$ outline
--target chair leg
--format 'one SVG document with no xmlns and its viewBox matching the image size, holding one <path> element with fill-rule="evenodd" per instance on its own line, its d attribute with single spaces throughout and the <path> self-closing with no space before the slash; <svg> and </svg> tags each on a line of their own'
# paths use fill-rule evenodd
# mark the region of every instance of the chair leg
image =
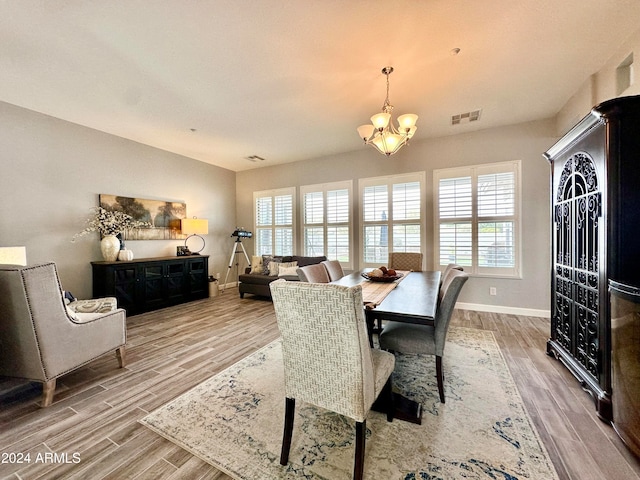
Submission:
<svg viewBox="0 0 640 480">
<path fill-rule="evenodd" d="M 291 445 L 295 408 L 295 399 L 287 397 L 285 403 L 285 416 L 283 436 L 281 451 L 280 464 L 285 465 L 287 464 Z"/>
<path fill-rule="evenodd" d="M 392 375 L 390 375 L 380 395 L 384 395 L 386 400 L 387 408 L 387 421 L 392 423 L 394 416 L 394 407 L 392 385 Z"/>
<path fill-rule="evenodd" d="M 43 383 L 43 394 L 41 407 L 49 407 L 52 403 L 56 386 L 56 378 L 50 380 Z"/>
<path fill-rule="evenodd" d="M 442 357 L 437 355 L 436 356 L 436 368 L 437 382 L 440 399 L 440 403 L 445 403 L 443 380 Z"/>
<path fill-rule="evenodd" d="M 366 419 L 362 422 L 356 422 L 356 444 L 355 455 L 354 474 L 353 476 L 354 480 L 362 480 L 363 476 L 365 453 L 366 422 Z"/>
<path fill-rule="evenodd" d="M 116 356 L 118 360 L 119 366 L 120 368 L 124 368 L 126 365 L 126 351 L 125 346 L 120 346 L 116 351 Z"/>
</svg>

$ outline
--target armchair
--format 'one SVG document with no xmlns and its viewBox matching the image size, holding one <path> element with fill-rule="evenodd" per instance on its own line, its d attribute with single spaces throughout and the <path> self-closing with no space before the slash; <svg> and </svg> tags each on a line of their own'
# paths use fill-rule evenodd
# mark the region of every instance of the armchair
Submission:
<svg viewBox="0 0 640 480">
<path fill-rule="evenodd" d="M 280 464 L 287 465 L 292 437 L 296 400 L 307 402 L 353 419 L 356 423 L 356 437 L 354 479 L 361 479 L 363 474 L 365 446 L 366 418 L 373 403 L 381 392 L 386 392 L 388 409 L 387 420 L 393 420 L 390 377 L 396 363 L 393 354 L 370 348 L 364 314 L 361 286 L 348 287 L 336 285 L 299 282 L 288 282 L 280 280 L 270 284 L 278 326 L 282 336 L 283 359 L 285 375 L 285 419 Z"/>
<path fill-rule="evenodd" d="M 30 266 L 0 265 L 0 312 L 2 319 L 0 326 L 0 375 L 23 378 L 43 382 L 42 407 L 52 404 L 57 378 L 78 368 L 111 351 L 115 351 L 121 368 L 125 366 L 126 321 L 124 310 L 119 309 L 106 313 L 76 313 L 66 308 L 56 268 L 54 262 Z"/>
</svg>

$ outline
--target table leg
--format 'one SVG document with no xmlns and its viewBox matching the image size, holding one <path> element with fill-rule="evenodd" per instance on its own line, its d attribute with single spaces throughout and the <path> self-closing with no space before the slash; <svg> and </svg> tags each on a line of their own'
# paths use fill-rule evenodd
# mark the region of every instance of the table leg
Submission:
<svg viewBox="0 0 640 480">
<path fill-rule="evenodd" d="M 422 405 L 419 403 L 409 399 L 398 393 L 392 393 L 394 418 L 416 424 L 421 425 L 422 415 Z M 386 395 L 379 395 L 379 396 L 372 406 L 372 410 L 379 412 L 386 413 L 388 410 L 387 403 L 388 401 Z"/>
</svg>

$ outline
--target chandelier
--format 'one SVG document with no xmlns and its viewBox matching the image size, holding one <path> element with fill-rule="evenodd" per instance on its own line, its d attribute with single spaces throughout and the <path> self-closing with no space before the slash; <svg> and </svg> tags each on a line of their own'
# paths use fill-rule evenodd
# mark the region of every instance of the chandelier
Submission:
<svg viewBox="0 0 640 480">
<path fill-rule="evenodd" d="M 393 72 L 394 68 L 389 66 L 382 69 L 382 73 L 386 75 L 386 98 L 382 108 L 382 112 L 372 116 L 371 119 L 372 124 L 361 125 L 357 130 L 360 137 L 364 140 L 365 144 L 374 146 L 382 153 L 389 156 L 394 154 L 412 138 L 417 128 L 415 124 L 418 118 L 416 114 L 405 114 L 398 117 L 398 128 L 395 127 L 391 121 L 391 113 L 394 107 L 389 103 L 389 75 Z"/>
</svg>

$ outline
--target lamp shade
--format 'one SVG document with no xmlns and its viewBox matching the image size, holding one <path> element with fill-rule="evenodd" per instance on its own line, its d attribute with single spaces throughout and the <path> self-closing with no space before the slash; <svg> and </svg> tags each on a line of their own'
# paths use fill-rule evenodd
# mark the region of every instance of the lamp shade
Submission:
<svg viewBox="0 0 640 480">
<path fill-rule="evenodd" d="M 197 235 L 208 234 L 208 220 L 195 218 L 189 219 L 181 219 L 181 230 L 183 234 L 190 235 Z"/>
<path fill-rule="evenodd" d="M 0 247 L 0 264 L 23 265 L 27 265 L 26 256 L 26 247 L 22 246 L 18 246 L 14 247 Z"/>
<path fill-rule="evenodd" d="M 418 116 L 414 114 L 405 114 L 398 117 L 398 122 L 399 126 L 402 131 L 410 129 L 415 126 Z"/>
<path fill-rule="evenodd" d="M 389 122 L 391 115 L 388 113 L 382 112 L 384 113 L 379 113 L 374 115 L 371 117 L 371 121 L 375 128 L 379 130 L 386 128 L 389 123 Z"/>
<path fill-rule="evenodd" d="M 366 141 L 368 139 L 372 136 L 375 129 L 375 127 L 371 124 L 364 124 L 366 125 L 362 125 L 357 129 L 360 137 L 361 138 Z"/>
</svg>

